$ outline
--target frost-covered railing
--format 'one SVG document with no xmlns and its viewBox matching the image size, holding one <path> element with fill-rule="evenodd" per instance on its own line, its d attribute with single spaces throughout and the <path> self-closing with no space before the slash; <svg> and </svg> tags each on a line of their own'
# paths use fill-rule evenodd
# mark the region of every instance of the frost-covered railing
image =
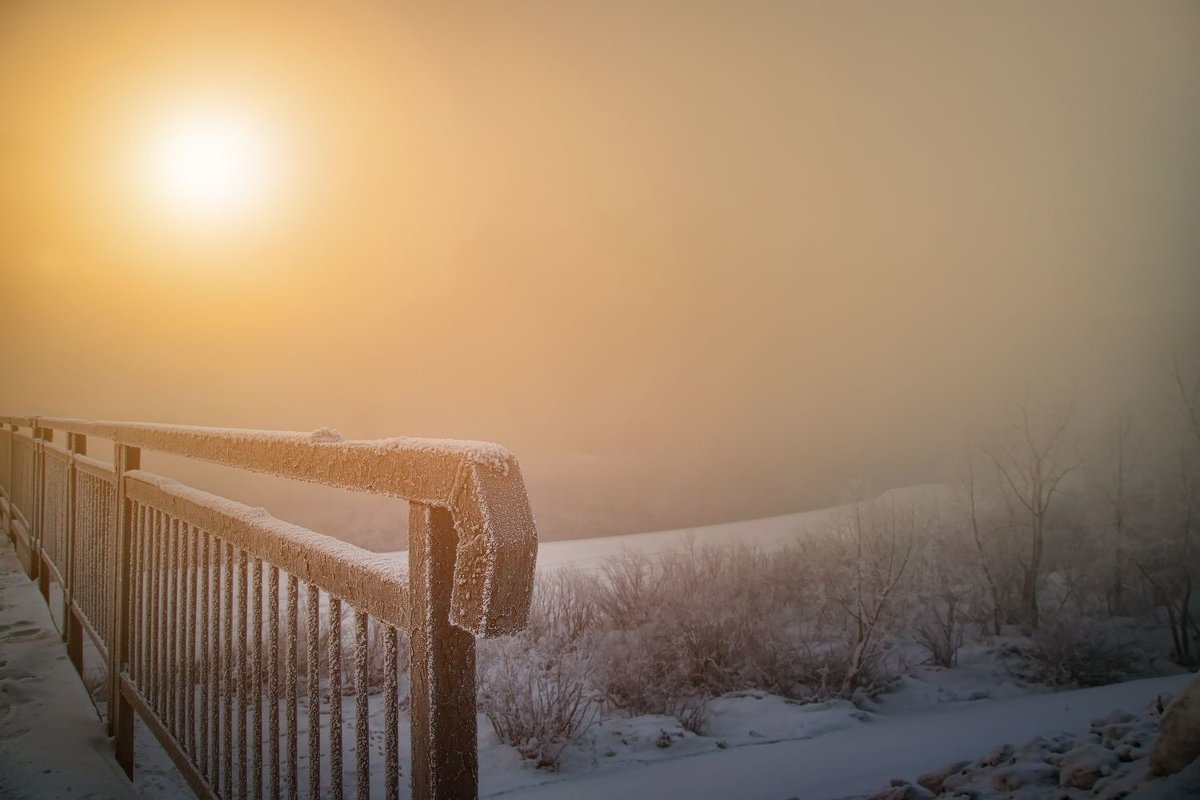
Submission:
<svg viewBox="0 0 1200 800">
<path fill-rule="evenodd" d="M 477 793 L 475 638 L 515 632 L 527 623 L 536 553 L 536 531 L 517 461 L 498 445 L 410 438 L 344 442 L 335 435 L 250 431 L 34 417 L 0 417 L 0 512 L 27 570 L 50 602 L 52 583 L 61 587 L 64 635 L 72 661 L 82 673 L 85 633 L 106 662 L 110 679 L 109 726 L 120 763 L 132 776 L 134 714 L 140 715 L 200 798 L 341 797 L 350 786 L 358 797 L 399 795 L 401 775 L 398 726 L 401 635 L 406 633 L 410 652 L 411 782 L 414 798 L 474 797 Z M 410 503 L 407 574 L 392 560 L 274 518 L 264 512 L 139 469 L 143 449 L 309 482 L 403 498 Z M 114 442 L 112 465 L 86 456 L 88 436 Z"/>
</svg>

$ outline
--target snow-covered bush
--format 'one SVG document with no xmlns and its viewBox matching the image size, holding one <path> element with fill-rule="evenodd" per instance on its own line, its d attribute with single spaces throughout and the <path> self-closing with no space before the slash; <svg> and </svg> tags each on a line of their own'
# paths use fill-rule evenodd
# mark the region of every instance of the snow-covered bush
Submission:
<svg viewBox="0 0 1200 800">
<path fill-rule="evenodd" d="M 686 692 L 686 676 L 670 647 L 664 646 L 658 635 L 660 626 L 648 624 L 633 630 L 608 632 L 597 640 L 600 660 L 596 677 L 602 696 L 607 703 L 634 716 L 646 714 L 670 714 L 676 703 Z"/>
<path fill-rule="evenodd" d="M 481 670 L 479 700 L 499 740 L 514 747 L 539 768 L 556 769 L 563 750 L 583 735 L 595 720 L 598 710 L 591 683 L 592 665 L 590 655 L 569 647 L 541 649 L 555 640 L 533 641 L 524 634 L 491 642 Z"/>
<path fill-rule="evenodd" d="M 965 641 L 966 632 L 965 605 L 961 596 L 953 593 L 948 593 L 938 597 L 930 598 L 923 612 L 916 619 L 913 630 L 917 643 L 928 652 L 931 662 L 936 666 L 947 668 L 957 666 L 958 654 Z"/>
<path fill-rule="evenodd" d="M 1023 650 L 1022 661 L 1015 671 L 1024 679 L 1056 686 L 1096 686 L 1114 683 L 1138 672 L 1139 660 L 1138 649 L 1125 642 L 1118 627 L 1111 623 L 1092 620 L 1058 618 L 1044 624 L 1032 637 L 1030 646 Z"/>
<path fill-rule="evenodd" d="M 575 643 L 597 627 L 602 611 L 597 599 L 602 593 L 599 581 L 593 576 L 574 569 L 560 569 L 544 575 L 537 581 L 532 601 L 528 634 L 535 639 L 550 638 Z"/>
<path fill-rule="evenodd" d="M 607 559 L 603 567 L 603 579 L 599 584 L 595 599 L 598 608 L 612 626 L 619 628 L 631 627 L 650 620 L 661 599 L 664 589 L 660 581 L 661 575 L 655 562 L 644 554 L 628 552 Z"/>
</svg>

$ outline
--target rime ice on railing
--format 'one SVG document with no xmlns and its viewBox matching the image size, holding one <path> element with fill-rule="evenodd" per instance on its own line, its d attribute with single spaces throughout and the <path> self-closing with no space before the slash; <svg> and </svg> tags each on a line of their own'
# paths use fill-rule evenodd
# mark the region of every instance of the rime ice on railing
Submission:
<svg viewBox="0 0 1200 800">
<path fill-rule="evenodd" d="M 349 442 L 333 436 L 34 418 L 0 418 L 0 500 L 4 525 L 47 595 L 50 581 L 63 585 L 64 629 L 74 664 L 82 670 L 81 636 L 90 638 L 108 664 L 114 696 L 108 715 L 120 762 L 132 772 L 132 715 L 140 715 L 200 798 L 367 797 L 373 789 L 394 798 L 403 777 L 398 742 L 402 634 L 411 645 L 412 745 L 408 769 L 415 797 L 461 797 L 476 794 L 474 638 L 519 630 L 527 619 L 537 536 L 516 460 L 494 444 L 415 439 Z M 348 544 L 281 521 L 263 512 L 138 469 L 142 448 L 303 480 L 399 497 L 410 501 L 410 582 L 394 563 Z M 88 436 L 114 442 L 113 465 L 85 456 Z"/>
</svg>

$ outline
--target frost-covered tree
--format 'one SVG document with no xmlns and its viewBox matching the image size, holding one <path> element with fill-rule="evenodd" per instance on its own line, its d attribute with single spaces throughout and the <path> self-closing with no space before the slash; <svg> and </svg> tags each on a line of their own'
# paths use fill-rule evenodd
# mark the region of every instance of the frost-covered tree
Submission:
<svg viewBox="0 0 1200 800">
<path fill-rule="evenodd" d="M 1018 557 L 1021 569 L 1020 602 L 1023 622 L 1036 630 L 1040 622 L 1038 592 L 1044 561 L 1047 529 L 1052 506 L 1066 476 L 1077 467 L 1079 462 L 1070 434 L 1073 407 L 1069 404 L 1038 414 L 1027 398 L 1010 413 L 1008 430 L 993 444 L 984 449 L 998 476 L 1002 493 L 1016 523 L 1020 525 L 1027 537 L 1025 547 Z"/>
<path fill-rule="evenodd" d="M 848 697 L 861 687 L 885 637 L 887 624 L 901 599 L 900 587 L 907 576 L 922 538 L 933 522 L 932 514 L 912 503 L 901 503 L 892 497 L 869 502 L 854 502 L 836 522 L 831 532 L 837 561 L 841 570 L 841 580 L 834 584 L 832 596 L 849 621 L 850 647 L 841 693 Z"/>
<path fill-rule="evenodd" d="M 1108 612 L 1119 617 L 1131 612 L 1131 594 L 1136 576 L 1129 557 L 1131 530 L 1145 523 L 1147 487 L 1143 483 L 1143 465 L 1133 435 L 1133 422 L 1129 414 L 1119 413 L 1113 420 L 1100 452 L 1089 464 L 1090 483 L 1099 501 L 1094 512 L 1098 518 L 1095 527 L 1103 533 L 1098 547 L 1091 552 L 1091 557 L 1108 574 L 1100 578 L 1105 585 L 1104 597 Z"/>
<path fill-rule="evenodd" d="M 1164 457 L 1157 470 L 1153 515 L 1143 524 L 1127 526 L 1131 559 L 1151 590 L 1154 603 L 1166 611 L 1172 639 L 1173 657 L 1178 663 L 1191 667 L 1200 663 L 1200 625 L 1197 621 L 1195 594 L 1200 575 L 1200 367 L 1188 371 L 1176 357 L 1172 362 L 1170 374 L 1175 396 L 1175 406 L 1167 421 L 1167 437 L 1161 449 Z"/>
<path fill-rule="evenodd" d="M 961 523 L 968 529 L 976 555 L 976 560 L 987 594 L 987 624 L 992 634 L 999 635 L 1004 624 L 1016 621 L 1016 606 L 1014 588 L 1019 583 L 1019 571 L 1015 543 L 1012 539 L 1012 526 L 1008 524 L 1008 516 L 1000 514 L 999 500 L 980 478 L 974 445 L 968 444 L 964 452 L 961 475 L 957 488 Z"/>
</svg>

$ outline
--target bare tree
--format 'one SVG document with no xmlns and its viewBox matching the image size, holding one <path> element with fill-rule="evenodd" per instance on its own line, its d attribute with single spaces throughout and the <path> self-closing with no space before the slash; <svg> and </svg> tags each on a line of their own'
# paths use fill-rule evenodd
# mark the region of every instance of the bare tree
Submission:
<svg viewBox="0 0 1200 800">
<path fill-rule="evenodd" d="M 976 593 L 973 583 L 978 574 L 969 553 L 962 552 L 971 545 L 963 541 L 957 530 L 949 530 L 920 549 L 923 556 L 918 572 L 921 577 L 918 595 L 920 606 L 913 621 L 913 634 L 918 644 L 927 651 L 934 665 L 947 668 L 957 666 L 958 652 L 965 642 L 969 608 Z"/>
<path fill-rule="evenodd" d="M 1138 465 L 1131 438 L 1132 422 L 1128 414 L 1120 413 L 1115 418 L 1106 456 L 1101 459 L 1101 465 L 1093 471 L 1092 482 L 1103 500 L 1105 511 L 1112 534 L 1108 555 L 1112 562 L 1108 566 L 1111 571 L 1106 597 L 1109 614 L 1120 615 L 1128 613 L 1128 593 L 1129 583 L 1126 573 L 1128 562 L 1127 548 L 1130 535 L 1130 520 L 1134 478 Z"/>
<path fill-rule="evenodd" d="M 1068 453 L 1068 434 L 1073 408 L 1068 404 L 1038 420 L 1032 415 L 1027 397 L 1016 409 L 1012 419 L 1010 434 L 995 445 L 984 450 L 996 469 L 1006 498 L 1015 516 L 1028 531 L 1028 549 L 1019 559 L 1022 571 L 1020 603 L 1024 622 L 1036 630 L 1039 624 L 1038 588 L 1043 563 L 1048 516 L 1054 499 L 1065 476 L 1077 467 L 1078 461 L 1074 453 Z"/>
<path fill-rule="evenodd" d="M 1180 362 L 1178 352 L 1174 352 L 1170 367 L 1173 381 L 1178 394 L 1179 410 L 1186 430 L 1191 441 L 1191 445 L 1200 446 L 1200 370 L 1190 377 L 1186 375 L 1186 371 Z"/>
<path fill-rule="evenodd" d="M 989 543 L 994 543 L 1001 534 L 1001 526 L 991 524 L 986 520 L 983 506 L 983 490 L 978 481 L 972 445 L 968 445 L 964 454 L 963 473 L 959 488 L 963 500 L 964 512 L 970 527 L 973 542 L 979 557 L 979 565 L 986 583 L 991 607 L 990 626 L 994 635 L 999 635 L 1006 620 L 1009 606 L 1008 595 L 1004 588 L 1002 562 L 1005 555 L 992 549 L 989 553 Z"/>
<path fill-rule="evenodd" d="M 897 590 L 907 573 L 916 551 L 924 521 L 913 506 L 898 507 L 894 499 L 871 503 L 855 502 L 834 533 L 850 578 L 836 595 L 836 601 L 851 623 L 851 648 L 841 692 L 846 697 L 862 686 L 869 665 L 876 654 L 883 634 L 882 628 L 897 599 Z"/>
<path fill-rule="evenodd" d="M 1193 598 L 1200 569 L 1200 370 L 1189 376 L 1176 355 L 1171 362 L 1169 370 L 1177 404 L 1173 420 L 1168 422 L 1169 436 L 1167 471 L 1159 482 L 1156 524 L 1136 529 L 1126 526 L 1133 552 L 1131 559 L 1151 590 L 1155 604 L 1166 610 L 1171 634 L 1174 660 L 1190 668 L 1200 662 L 1196 646 L 1200 639 L 1200 627 L 1194 614 Z"/>
</svg>

